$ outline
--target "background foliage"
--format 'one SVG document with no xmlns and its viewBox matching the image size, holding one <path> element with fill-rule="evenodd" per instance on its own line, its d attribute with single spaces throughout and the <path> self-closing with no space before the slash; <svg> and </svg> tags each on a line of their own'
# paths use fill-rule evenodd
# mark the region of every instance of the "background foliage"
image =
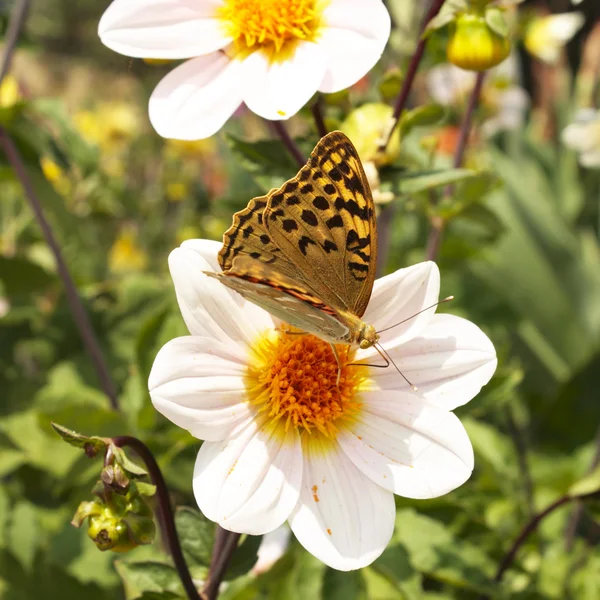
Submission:
<svg viewBox="0 0 600 600">
<path fill-rule="evenodd" d="M 79 502 L 88 498 L 102 465 L 61 442 L 49 425 L 53 421 L 94 436 L 134 435 L 143 440 L 155 454 L 172 493 L 185 554 L 195 579 L 203 579 L 210 559 L 213 529 L 195 509 L 190 480 L 199 441 L 168 423 L 150 404 L 146 382 L 155 354 L 167 340 L 185 333 L 167 270 L 167 253 L 186 238 L 220 238 L 235 210 L 295 173 L 296 167 L 265 124 L 249 113 L 238 114 L 216 137 L 193 144 L 161 140 L 147 123 L 146 100 L 155 82 L 170 68 L 118 56 L 101 45 L 94 31 L 106 0 L 46 0 L 34 3 L 12 73 L 20 84 L 20 100 L 0 98 L 0 124 L 7 128 L 25 158 L 27 170 L 63 250 L 117 384 L 119 410 L 114 410 L 100 388 L 74 325 L 53 260 L 11 167 L 0 157 L 0 557 L 0 597 L 9 600 L 56 598 L 176 600 L 184 593 L 160 541 L 125 554 L 101 553 L 70 521 Z M 236 552 L 223 599 L 470 599 L 486 593 L 495 598 L 595 600 L 600 597 L 600 514 L 587 504 L 576 532 L 569 534 L 570 507 L 554 512 L 525 544 L 500 586 L 492 582 L 500 559 L 529 518 L 562 495 L 589 471 L 597 452 L 600 417 L 597 375 L 600 363 L 600 171 L 581 170 L 574 155 L 559 144 L 559 133 L 574 115 L 582 44 L 598 16 L 591 0 L 580 6 L 589 12 L 587 24 L 553 74 L 561 81 L 550 104 L 538 104 L 537 65 L 522 52 L 524 84 L 533 101 L 525 127 L 486 139 L 474 136 L 465 159 L 472 176 L 456 183 L 452 202 L 434 206 L 431 201 L 447 180 L 426 178 L 422 173 L 451 165 L 441 142 L 459 121 L 464 105 L 404 126 L 398 156 L 381 170 L 382 190 L 396 194 L 380 213 L 389 239 L 385 272 L 423 260 L 431 215 L 442 211 L 450 219 L 438 257 L 442 273 L 442 295 L 456 295 L 451 310 L 480 324 L 495 342 L 500 360 L 496 377 L 474 401 L 459 410 L 476 450 L 476 470 L 468 484 L 443 498 L 419 502 L 399 498 L 394 540 L 379 560 L 361 572 L 341 573 L 328 569 L 294 543 L 267 574 L 251 574 L 259 539 L 247 538 Z M 389 1 L 396 27 L 381 65 L 347 93 L 323 99 L 329 127 L 352 126 L 352 110 L 366 102 L 387 102 L 396 94 L 403 69 L 415 46 L 419 13 L 410 2 Z M 428 101 L 423 75 L 443 58 L 444 37 L 433 37 L 413 97 L 413 108 Z M 305 152 L 317 140 L 308 108 L 289 124 Z M 12 5 L 1 3 L 4 25 Z M 565 11 L 567 3 L 551 2 L 552 8 Z"/>
</svg>

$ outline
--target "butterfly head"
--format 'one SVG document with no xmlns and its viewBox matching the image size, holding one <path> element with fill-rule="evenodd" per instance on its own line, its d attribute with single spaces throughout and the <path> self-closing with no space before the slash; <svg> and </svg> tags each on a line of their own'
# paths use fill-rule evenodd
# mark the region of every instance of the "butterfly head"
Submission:
<svg viewBox="0 0 600 600">
<path fill-rule="evenodd" d="M 358 340 L 359 347 L 362 349 L 367 349 L 374 345 L 379 340 L 379 336 L 374 327 L 365 323 L 363 323 L 359 333 Z"/>
</svg>

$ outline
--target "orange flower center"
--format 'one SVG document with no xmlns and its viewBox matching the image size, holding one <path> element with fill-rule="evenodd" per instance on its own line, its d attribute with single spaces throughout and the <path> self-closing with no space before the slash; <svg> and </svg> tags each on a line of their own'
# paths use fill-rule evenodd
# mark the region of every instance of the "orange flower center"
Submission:
<svg viewBox="0 0 600 600">
<path fill-rule="evenodd" d="M 248 366 L 246 384 L 250 402 L 273 423 L 284 426 L 286 431 L 291 427 L 301 428 L 309 433 L 316 430 L 330 438 L 334 438 L 342 421 L 354 418 L 362 407 L 358 394 L 368 383 L 368 366 L 353 364 L 355 352 L 349 345 L 336 345 L 339 363 L 330 344 L 310 334 L 278 330 L 266 332 L 253 347 L 253 358 Z"/>
</svg>

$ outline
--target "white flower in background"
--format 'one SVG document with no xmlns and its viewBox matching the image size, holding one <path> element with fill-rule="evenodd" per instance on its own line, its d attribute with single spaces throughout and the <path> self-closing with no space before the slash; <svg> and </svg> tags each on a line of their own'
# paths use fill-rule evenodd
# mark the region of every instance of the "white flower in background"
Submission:
<svg viewBox="0 0 600 600">
<path fill-rule="evenodd" d="M 358 351 L 339 345 L 341 372 L 337 385 L 338 365 L 329 344 L 311 335 L 292 335 L 281 330 L 271 315 L 202 272 L 218 270 L 217 255 L 221 243 L 191 239 L 170 254 L 169 263 L 181 312 L 191 335 L 170 341 L 158 353 L 148 381 L 153 405 L 170 420 L 204 441 L 195 464 L 193 487 L 197 503 L 206 516 L 228 530 L 258 535 L 273 531 L 287 521 L 301 545 L 333 569 L 348 570 L 367 566 L 381 554 L 392 536 L 395 517 L 394 493 L 411 498 L 432 498 L 449 492 L 469 479 L 473 466 L 473 452 L 468 436 L 452 410 L 469 401 L 492 376 L 497 362 L 493 345 L 477 326 L 462 318 L 429 310 L 413 316 L 439 299 L 439 272 L 434 262 L 421 263 L 377 280 L 364 320 L 380 330 L 405 320 L 402 324 L 381 334 L 381 343 L 404 374 L 420 390 L 414 393 L 395 368 L 374 368 L 367 365 L 384 363 L 374 348 Z"/>
<path fill-rule="evenodd" d="M 582 12 L 569 12 L 533 18 L 527 27 L 524 39 L 525 46 L 530 53 L 542 61 L 552 64 L 557 62 L 565 45 L 569 42 L 584 24 L 585 18 Z"/>
<path fill-rule="evenodd" d="M 583 109 L 577 115 L 575 121 L 564 129 L 562 135 L 562 141 L 568 147 L 576 151 L 579 155 L 579 161 L 582 166 L 589 167 L 600 167 L 600 111 L 592 109 Z"/>
<path fill-rule="evenodd" d="M 349 87 L 366 74 L 380 58 L 390 33 L 390 18 L 382 0 L 114 0 L 101 18 L 99 32 L 102 42 L 115 51 L 133 57 L 163 59 L 190 59 L 177 67 L 160 82 L 150 98 L 149 111 L 151 123 L 162 137 L 191 140 L 209 137 L 217 131 L 243 102 L 255 113 L 267 119 L 276 120 L 291 118 L 318 91 L 330 93 Z"/>
<path fill-rule="evenodd" d="M 513 54 L 500 65 L 488 71 L 484 84 L 480 103 L 488 115 L 481 125 L 482 136 L 489 137 L 501 131 L 518 129 L 523 126 L 525 115 L 529 105 L 529 98 L 524 89 L 515 83 L 518 79 L 518 68 Z M 461 69 L 451 64 L 443 64 L 432 68 L 427 75 L 427 87 L 430 95 L 434 101 L 446 106 L 465 107 L 473 89 L 475 81 L 475 76 L 472 72 Z"/>
<path fill-rule="evenodd" d="M 285 553 L 289 545 L 291 533 L 290 527 L 285 524 L 272 531 L 264 535 L 257 552 L 257 561 L 252 568 L 251 573 L 257 575 L 267 572 Z"/>
</svg>

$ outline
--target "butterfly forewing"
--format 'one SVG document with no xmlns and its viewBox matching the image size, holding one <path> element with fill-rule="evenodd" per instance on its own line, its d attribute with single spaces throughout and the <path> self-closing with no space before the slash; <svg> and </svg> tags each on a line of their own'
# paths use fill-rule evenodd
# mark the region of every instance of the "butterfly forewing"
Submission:
<svg viewBox="0 0 600 600">
<path fill-rule="evenodd" d="M 355 342 L 361 325 L 360 319 L 366 308 L 373 286 L 377 247 L 375 213 L 369 186 L 355 148 L 345 134 L 334 132 L 321 139 L 307 163 L 294 178 L 265 196 L 251 200 L 247 208 L 235 214 L 232 226 L 224 233 L 224 244 L 218 256 L 223 273 L 209 274 L 284 321 L 332 342 Z"/>
<path fill-rule="evenodd" d="M 327 304 L 341 311 L 348 311 L 359 317 L 364 313 L 370 297 L 374 280 L 377 246 L 375 212 L 369 186 L 356 150 L 348 138 L 340 132 L 333 132 L 322 139 L 313 152 L 306 166 L 301 169 L 297 176 L 269 195 L 263 220 L 270 239 L 297 268 L 296 279 L 310 287 L 312 293 Z"/>
</svg>

